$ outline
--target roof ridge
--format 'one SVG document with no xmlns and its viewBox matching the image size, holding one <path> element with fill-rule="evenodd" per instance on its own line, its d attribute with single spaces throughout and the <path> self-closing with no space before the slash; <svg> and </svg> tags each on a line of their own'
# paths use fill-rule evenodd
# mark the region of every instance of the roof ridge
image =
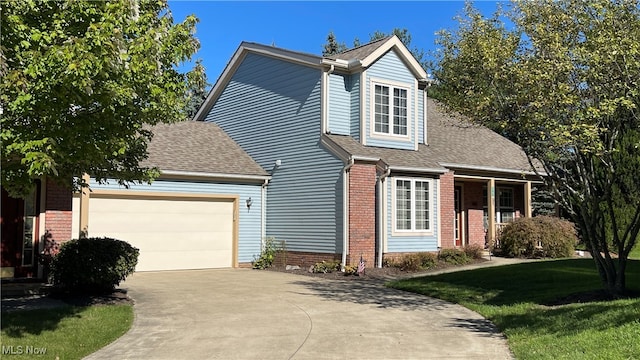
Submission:
<svg viewBox="0 0 640 360">
<path fill-rule="evenodd" d="M 394 36 L 393 34 L 382 38 L 374 40 L 369 42 L 346 50 L 332 55 L 339 55 L 354 51 L 363 47 L 368 46 L 369 46 L 378 42 L 386 41 L 387 40 Z M 324 56 L 327 57 L 329 56 Z"/>
</svg>

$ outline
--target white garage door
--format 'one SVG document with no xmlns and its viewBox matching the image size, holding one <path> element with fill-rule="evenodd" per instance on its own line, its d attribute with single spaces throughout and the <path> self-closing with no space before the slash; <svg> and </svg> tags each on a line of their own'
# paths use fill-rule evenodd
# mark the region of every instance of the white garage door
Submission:
<svg viewBox="0 0 640 360">
<path fill-rule="evenodd" d="M 102 196 L 92 194 L 89 204 L 88 229 L 91 237 L 106 236 L 126 241 L 141 250 L 136 271 L 192 269 L 233 267 L 234 244 L 233 240 L 234 228 L 233 224 L 234 206 L 233 199 L 149 197 Z"/>
</svg>

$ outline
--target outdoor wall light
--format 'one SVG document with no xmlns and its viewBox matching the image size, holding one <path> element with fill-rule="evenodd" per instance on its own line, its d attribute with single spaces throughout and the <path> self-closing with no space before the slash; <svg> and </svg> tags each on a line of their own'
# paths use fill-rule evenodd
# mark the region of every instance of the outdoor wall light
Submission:
<svg viewBox="0 0 640 360">
<path fill-rule="evenodd" d="M 247 208 L 250 208 L 252 204 L 252 198 L 250 197 L 246 200 L 246 204 Z"/>
</svg>

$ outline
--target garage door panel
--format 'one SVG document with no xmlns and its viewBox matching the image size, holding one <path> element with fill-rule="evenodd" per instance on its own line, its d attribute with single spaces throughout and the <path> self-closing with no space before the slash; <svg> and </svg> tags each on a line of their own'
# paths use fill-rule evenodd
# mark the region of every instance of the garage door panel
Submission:
<svg viewBox="0 0 640 360">
<path fill-rule="evenodd" d="M 227 232 L 233 230 L 233 218 L 231 213 L 225 216 L 210 214 L 205 215 L 201 214 L 193 216 L 181 214 L 163 214 L 154 216 L 146 214 L 94 213 L 90 211 L 91 215 L 105 217 L 105 220 L 97 222 L 90 228 L 92 232 L 98 231 L 99 232 L 110 231 L 115 228 L 122 229 L 135 233 L 138 232 L 149 232 L 150 228 L 158 232 L 166 232 L 179 233 L 200 231 L 204 228 L 206 232 L 216 231 Z"/>
<path fill-rule="evenodd" d="M 171 198 L 163 199 L 139 197 L 95 197 L 90 198 L 89 211 L 89 232 L 91 236 L 106 236 L 126 241 L 141 250 L 136 271 L 158 270 L 191 269 L 231 267 L 233 262 L 234 201 L 227 199 L 189 199 Z"/>
<path fill-rule="evenodd" d="M 160 251 L 151 251 L 143 252 L 142 249 L 139 258 L 139 263 L 143 263 L 150 270 L 158 271 L 161 270 L 178 270 L 201 269 L 200 264 L 207 262 L 214 262 L 227 265 L 221 267 L 231 267 L 232 265 L 230 258 L 215 252 L 204 252 L 194 253 L 190 252 Z M 139 271 L 148 271 L 146 270 L 136 270 Z"/>
</svg>

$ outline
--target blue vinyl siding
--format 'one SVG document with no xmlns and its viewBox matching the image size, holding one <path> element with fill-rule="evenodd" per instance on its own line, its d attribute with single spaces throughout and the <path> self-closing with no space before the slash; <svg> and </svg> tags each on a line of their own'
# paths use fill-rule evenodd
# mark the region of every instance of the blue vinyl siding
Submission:
<svg viewBox="0 0 640 360">
<path fill-rule="evenodd" d="M 272 172 L 272 178 L 267 189 L 267 235 L 286 242 L 286 250 L 331 253 L 341 252 L 342 236 L 342 185 L 341 174 L 344 163 L 320 145 L 321 105 L 321 70 L 255 54 L 249 53 L 244 59 L 205 119 L 218 124 L 267 171 Z M 281 167 L 274 169 L 275 160 L 281 160 Z"/>
<path fill-rule="evenodd" d="M 382 57 L 367 69 L 366 74 L 366 83 L 365 102 L 366 106 L 365 111 L 365 120 L 366 145 L 373 146 L 413 150 L 415 147 L 415 125 L 413 121 L 415 119 L 414 108 L 415 91 L 417 91 L 415 84 L 415 77 L 394 51 L 390 51 Z M 410 137 L 409 142 L 405 139 L 401 140 L 389 139 L 382 139 L 371 136 L 371 106 L 371 93 L 373 90 L 370 85 L 371 78 L 385 80 L 402 83 L 409 87 L 409 92 L 408 97 L 410 104 L 408 111 L 408 126 Z"/>
<path fill-rule="evenodd" d="M 335 74 L 336 73 L 328 75 L 328 94 L 328 111 L 329 131 L 334 134 L 346 135 L 350 135 L 350 106 L 351 78 L 349 75 Z"/>
<path fill-rule="evenodd" d="M 145 191 L 150 192 L 183 193 L 234 195 L 239 196 L 239 204 L 238 263 L 245 263 L 250 262 L 261 253 L 261 215 L 262 201 L 261 184 L 211 182 L 188 180 L 170 180 L 158 179 L 150 185 L 144 184 L 131 184 L 128 190 L 141 192 Z M 116 181 L 111 181 L 107 184 L 101 184 L 95 183 L 92 178 L 90 185 L 92 189 L 128 191 L 123 187 L 119 186 Z M 245 204 L 248 197 L 252 197 L 252 207 L 248 210 Z"/>
<path fill-rule="evenodd" d="M 439 183 L 436 179 L 431 183 L 435 186 L 431 190 L 431 211 L 433 230 L 433 235 L 426 236 L 422 235 L 410 236 L 393 236 L 393 224 L 392 219 L 395 215 L 393 212 L 393 202 L 394 197 L 392 193 L 393 189 L 393 182 L 396 178 L 390 177 L 387 183 L 387 252 L 391 253 L 396 252 L 409 252 L 438 251 L 438 245 L 437 234 L 439 230 L 437 227 L 438 206 L 437 189 Z"/>
<path fill-rule="evenodd" d="M 351 75 L 352 90 L 350 94 L 350 135 L 358 141 L 360 141 L 360 124 L 361 120 L 360 115 L 360 110 L 361 106 L 360 101 L 360 74 L 359 73 Z"/>
</svg>

